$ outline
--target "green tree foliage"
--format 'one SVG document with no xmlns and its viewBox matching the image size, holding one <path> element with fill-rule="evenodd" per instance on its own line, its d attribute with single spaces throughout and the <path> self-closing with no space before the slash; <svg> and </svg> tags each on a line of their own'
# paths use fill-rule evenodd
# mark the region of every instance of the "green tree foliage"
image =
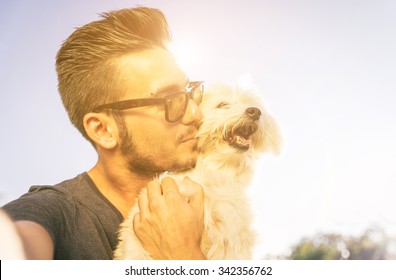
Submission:
<svg viewBox="0 0 396 280">
<path fill-rule="evenodd" d="M 318 234 L 311 238 L 303 238 L 297 245 L 293 247 L 290 255 L 286 259 L 303 260 L 337 260 L 341 259 L 358 260 L 374 260 L 395 259 L 395 255 L 391 252 L 395 245 L 395 241 L 387 237 L 382 229 L 376 228 L 365 230 L 363 235 L 356 237 L 346 237 L 339 234 Z"/>
</svg>

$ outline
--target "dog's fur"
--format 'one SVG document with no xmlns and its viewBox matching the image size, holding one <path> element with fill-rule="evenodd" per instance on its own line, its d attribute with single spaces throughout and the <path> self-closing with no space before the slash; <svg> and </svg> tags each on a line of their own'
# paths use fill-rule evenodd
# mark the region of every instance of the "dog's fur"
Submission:
<svg viewBox="0 0 396 280">
<path fill-rule="evenodd" d="M 203 186 L 205 197 L 205 207 L 204 218 L 205 228 L 201 243 L 201 249 L 208 259 L 251 259 L 255 236 L 251 228 L 251 215 L 245 191 L 253 174 L 253 166 L 260 153 L 269 151 L 278 154 L 280 146 L 280 138 L 276 124 L 273 118 L 266 112 L 254 90 L 238 88 L 235 90 L 225 85 L 214 85 L 205 92 L 200 108 L 203 114 L 203 121 L 199 130 L 199 142 L 200 154 L 195 168 L 191 171 L 172 174 L 167 174 L 175 179 L 179 187 L 180 192 L 188 197 L 188 186 L 183 185 L 183 179 L 186 175 Z M 150 255 L 145 251 L 133 231 L 133 217 L 139 211 L 136 205 L 131 211 L 129 216 L 121 225 L 119 237 L 120 241 L 114 255 L 115 259 L 151 259 Z M 260 109 L 260 114 L 255 108 Z"/>
</svg>

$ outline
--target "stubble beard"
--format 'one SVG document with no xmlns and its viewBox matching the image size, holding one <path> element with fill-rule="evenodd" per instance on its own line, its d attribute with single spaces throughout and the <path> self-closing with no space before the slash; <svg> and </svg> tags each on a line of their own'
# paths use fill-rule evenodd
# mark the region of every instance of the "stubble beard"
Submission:
<svg viewBox="0 0 396 280">
<path fill-rule="evenodd" d="M 195 167 L 196 163 L 196 158 L 184 159 L 176 159 L 168 163 L 159 165 L 158 163 L 158 159 L 153 159 L 151 155 L 146 154 L 138 150 L 138 145 L 135 144 L 125 124 L 125 127 L 121 127 L 120 132 L 120 137 L 121 141 L 120 148 L 122 154 L 125 158 L 127 167 L 130 172 L 146 177 L 152 177 L 157 175 L 166 171 L 182 171 L 190 169 Z M 196 147 L 191 153 L 195 153 Z"/>
</svg>

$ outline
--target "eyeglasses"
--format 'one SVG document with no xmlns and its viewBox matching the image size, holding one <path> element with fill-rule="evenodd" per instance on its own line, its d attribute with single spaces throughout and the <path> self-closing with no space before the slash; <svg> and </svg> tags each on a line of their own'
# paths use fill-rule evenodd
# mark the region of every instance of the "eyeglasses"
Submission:
<svg viewBox="0 0 396 280">
<path fill-rule="evenodd" d="M 201 103 L 204 90 L 204 86 L 203 81 L 195 81 L 193 82 L 189 82 L 185 90 L 167 95 L 163 98 L 155 98 L 133 99 L 125 100 L 107 104 L 100 105 L 93 110 L 94 112 L 98 112 L 104 109 L 124 110 L 134 108 L 153 105 L 160 104 L 165 104 L 165 117 L 168 122 L 176 122 L 183 118 L 184 115 L 188 106 L 188 103 L 190 99 L 194 101 L 198 106 Z"/>
</svg>

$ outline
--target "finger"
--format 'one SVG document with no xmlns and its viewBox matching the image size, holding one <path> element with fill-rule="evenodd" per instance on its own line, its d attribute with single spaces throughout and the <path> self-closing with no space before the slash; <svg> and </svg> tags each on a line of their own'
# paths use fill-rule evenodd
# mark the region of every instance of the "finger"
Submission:
<svg viewBox="0 0 396 280">
<path fill-rule="evenodd" d="M 140 213 L 138 211 L 138 214 L 137 212 L 133 218 L 133 223 L 132 223 L 134 231 L 136 232 L 136 230 L 138 227 L 141 221 Z"/>
<path fill-rule="evenodd" d="M 180 195 L 178 188 L 178 186 L 173 178 L 169 177 L 166 177 L 161 180 L 161 183 L 162 189 L 164 196 L 166 196 L 178 194 Z"/>
<path fill-rule="evenodd" d="M 141 229 L 142 231 L 141 222 L 141 217 L 139 212 L 137 213 L 136 213 L 133 219 L 133 229 L 137 238 L 141 241 L 141 233 L 142 235 Z"/>
<path fill-rule="evenodd" d="M 152 182 L 149 182 L 147 188 L 148 196 L 148 200 L 151 201 L 151 200 L 156 198 L 160 196 L 162 196 L 162 191 L 161 186 L 158 182 L 154 181 L 150 181 Z"/>
<path fill-rule="evenodd" d="M 148 217 L 150 213 L 148 200 L 148 196 L 146 192 L 143 192 L 139 195 L 138 200 L 138 205 L 140 212 L 140 218 L 143 219 L 147 218 Z"/>
<path fill-rule="evenodd" d="M 204 197 L 204 191 L 202 186 L 198 183 L 194 181 L 190 178 L 187 176 L 183 178 L 183 183 L 184 185 L 188 185 L 190 188 L 191 195 L 190 200 L 193 199 L 197 201 L 203 201 Z"/>
<path fill-rule="evenodd" d="M 204 201 L 204 192 L 202 186 L 189 178 L 189 177 L 185 176 L 183 180 L 185 185 L 187 185 L 191 187 L 191 195 L 189 198 L 189 204 L 196 210 L 200 212 L 201 212 L 203 207 Z"/>
</svg>

